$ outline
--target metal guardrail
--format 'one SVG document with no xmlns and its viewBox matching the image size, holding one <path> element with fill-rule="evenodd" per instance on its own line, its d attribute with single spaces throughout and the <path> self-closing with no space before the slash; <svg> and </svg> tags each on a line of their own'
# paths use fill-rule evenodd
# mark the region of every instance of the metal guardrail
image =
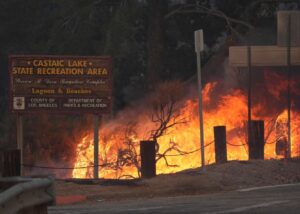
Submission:
<svg viewBox="0 0 300 214">
<path fill-rule="evenodd" d="M 15 214 L 25 209 L 40 205 L 45 205 L 43 204 L 51 205 L 55 204 L 54 182 L 54 178 L 32 178 L 10 177 L 5 178 L 1 178 L 0 183 L 5 184 L 14 184 L 9 188 L 0 193 L 0 213 L 11 214 Z"/>
</svg>

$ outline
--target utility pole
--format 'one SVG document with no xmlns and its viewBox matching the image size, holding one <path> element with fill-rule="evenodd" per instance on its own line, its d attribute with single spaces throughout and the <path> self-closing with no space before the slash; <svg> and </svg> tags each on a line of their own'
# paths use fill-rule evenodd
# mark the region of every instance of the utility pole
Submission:
<svg viewBox="0 0 300 214">
<path fill-rule="evenodd" d="M 197 58 L 197 65 L 198 93 L 198 102 L 199 112 L 200 132 L 200 138 L 201 158 L 201 162 L 202 170 L 205 171 L 205 160 L 204 141 L 204 136 L 203 117 L 203 113 L 202 94 L 202 89 L 201 70 L 201 51 L 205 50 L 204 49 L 203 32 L 202 28 L 201 30 L 194 31 L 195 45 L 195 50 Z"/>
</svg>

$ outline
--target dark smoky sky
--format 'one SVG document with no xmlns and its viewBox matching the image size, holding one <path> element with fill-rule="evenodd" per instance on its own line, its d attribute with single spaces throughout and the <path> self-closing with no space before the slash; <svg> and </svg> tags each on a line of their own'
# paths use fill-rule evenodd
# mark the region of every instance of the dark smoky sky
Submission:
<svg viewBox="0 0 300 214">
<path fill-rule="evenodd" d="M 0 68 L 0 95 L 1 97 L 5 97 L 7 96 L 8 88 L 8 69 L 6 65 L 8 64 L 5 62 L 3 63 L 1 63 Z"/>
<path fill-rule="evenodd" d="M 29 1 L 13 0 L 9 1 L 0 1 L 0 102 L 6 101 L 8 92 L 8 55 L 12 53 L 17 54 L 92 55 L 101 55 L 101 50 L 94 47 L 100 47 L 105 45 L 103 36 L 107 35 L 108 26 L 112 28 L 111 44 L 120 44 L 109 53 L 115 57 L 114 66 L 116 73 L 115 83 L 116 101 L 125 100 L 126 89 L 133 88 L 130 92 L 136 91 L 139 86 L 136 82 L 142 81 L 141 73 L 146 70 L 147 56 L 146 50 L 147 46 L 146 35 L 147 15 L 146 0 L 137 1 L 141 4 L 135 15 L 140 18 L 134 18 L 120 14 L 123 22 L 114 22 L 114 16 L 109 16 L 109 11 L 118 4 L 118 0 L 111 0 L 95 1 L 91 0 L 81 1 L 66 0 L 62 1 L 52 0 L 34 0 Z M 211 16 L 195 14 L 185 14 L 181 16 L 175 16 L 163 25 L 165 39 L 164 44 L 164 69 L 163 78 L 177 78 L 186 80 L 195 74 L 195 56 L 193 44 L 193 30 L 201 28 L 205 29 L 206 45 L 213 49 L 228 31 L 224 20 Z M 274 14 L 275 9 L 295 9 L 297 0 L 292 4 L 269 5 L 265 4 L 253 9 L 251 17 L 245 18 L 244 7 L 251 2 L 246 0 L 240 1 L 233 0 L 227 1 L 209 0 L 211 1 L 198 1 L 205 3 L 209 7 L 219 9 L 229 16 L 251 22 L 256 28 L 255 34 L 248 35 L 253 39 L 250 44 L 274 44 L 276 40 L 276 18 Z M 194 4 L 195 0 L 170 0 L 168 10 L 172 10 L 178 4 Z M 99 3 L 94 9 L 89 7 L 94 2 L 106 2 L 103 6 Z M 128 0 L 128 4 L 122 7 L 128 14 L 133 11 L 126 11 L 131 5 Z M 265 21 L 261 21 L 261 16 L 267 13 L 271 14 Z M 65 28 L 59 28 L 57 23 L 70 24 Z M 138 33 L 132 35 L 132 29 L 139 29 Z M 88 21 L 92 21 L 92 25 L 84 25 Z M 238 29 L 244 34 L 246 29 Z M 110 21 L 114 24 L 109 26 Z M 118 39 L 116 35 L 121 35 Z"/>
</svg>

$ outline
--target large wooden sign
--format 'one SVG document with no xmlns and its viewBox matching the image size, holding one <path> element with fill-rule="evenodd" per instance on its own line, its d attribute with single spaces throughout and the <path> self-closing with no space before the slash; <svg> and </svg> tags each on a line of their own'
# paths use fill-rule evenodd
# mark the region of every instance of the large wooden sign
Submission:
<svg viewBox="0 0 300 214">
<path fill-rule="evenodd" d="M 287 47 L 269 46 L 251 46 L 251 66 L 288 66 L 287 55 Z M 229 48 L 229 64 L 236 67 L 248 67 L 248 46 L 234 46 Z M 300 47 L 292 47 L 290 51 L 291 57 L 291 66 L 300 66 Z"/>
<path fill-rule="evenodd" d="M 97 57 L 49 56 L 28 56 L 14 55 L 9 57 L 10 89 L 10 105 L 12 112 L 19 113 L 49 112 L 56 113 L 87 113 L 104 114 L 111 112 L 112 98 L 112 86 L 111 57 Z"/>
</svg>

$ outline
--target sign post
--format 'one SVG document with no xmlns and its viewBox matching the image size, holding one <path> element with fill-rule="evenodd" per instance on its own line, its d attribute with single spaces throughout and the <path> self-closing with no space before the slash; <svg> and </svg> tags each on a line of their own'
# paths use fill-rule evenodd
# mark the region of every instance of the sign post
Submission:
<svg viewBox="0 0 300 214">
<path fill-rule="evenodd" d="M 103 114 L 110 114 L 112 103 L 112 84 L 111 61 L 111 57 L 59 56 L 32 56 L 14 55 L 9 57 L 10 87 L 10 108 L 13 113 L 17 113 L 17 137 L 18 147 L 21 151 L 21 165 L 22 163 L 23 132 L 22 115 L 29 113 L 81 114 L 86 113 L 95 115 L 94 122 L 94 166 L 94 177 L 99 178 L 98 173 L 99 133 L 99 116 Z"/>
<path fill-rule="evenodd" d="M 99 177 L 99 117 L 98 115 L 94 115 L 94 179 L 98 179 Z"/>
<path fill-rule="evenodd" d="M 201 56 L 200 52 L 204 50 L 203 31 L 204 30 L 198 30 L 194 32 L 195 44 L 195 51 L 197 55 L 197 65 L 198 93 L 198 100 L 199 112 L 200 132 L 200 138 L 201 158 L 201 163 L 203 171 L 205 171 L 205 164 L 204 137 L 203 115 L 202 93 L 202 88 L 201 69 Z"/>
<path fill-rule="evenodd" d="M 17 117 L 17 125 L 16 123 L 17 127 L 17 149 L 21 150 L 20 151 L 20 175 L 23 176 L 23 116 L 18 114 Z"/>
</svg>

